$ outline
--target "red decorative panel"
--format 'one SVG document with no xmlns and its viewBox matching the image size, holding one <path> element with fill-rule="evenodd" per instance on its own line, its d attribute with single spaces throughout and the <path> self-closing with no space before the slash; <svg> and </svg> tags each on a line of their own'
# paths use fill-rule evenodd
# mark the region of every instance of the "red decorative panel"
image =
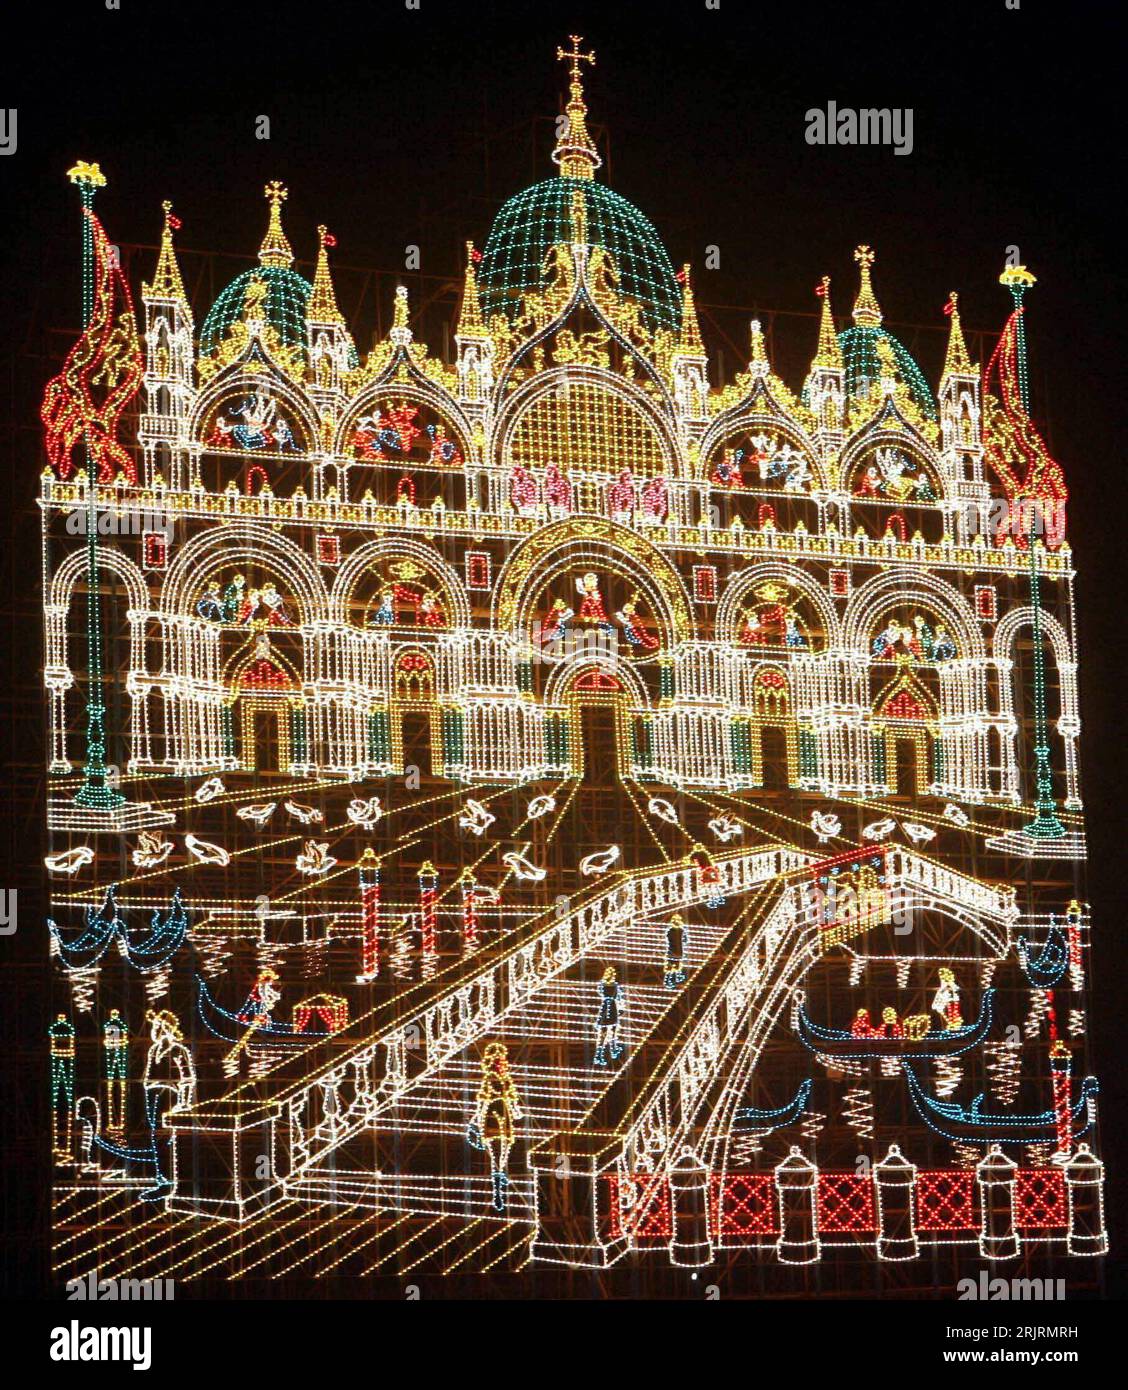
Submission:
<svg viewBox="0 0 1128 1390">
<path fill-rule="evenodd" d="M 817 1222 L 820 1235 L 840 1233 L 872 1233 L 877 1227 L 874 1198 L 873 1179 L 869 1176 L 861 1177 L 854 1174 L 820 1173 L 818 1178 L 817 1197 Z"/>
<path fill-rule="evenodd" d="M 776 1236 L 779 1230 L 778 1207 L 773 1174 L 748 1174 L 744 1175 L 730 1175 L 723 1181 L 715 1175 L 712 1180 L 711 1197 L 714 1230 L 719 1231 L 721 1240 L 730 1243 L 743 1237 Z"/>
<path fill-rule="evenodd" d="M 961 1232 L 977 1229 L 978 1222 L 975 1210 L 975 1179 L 973 1170 L 921 1170 L 917 1176 L 917 1228 L 919 1232 Z"/>
<path fill-rule="evenodd" d="M 1016 1173 L 1015 1203 L 1015 1223 L 1020 1229 L 1033 1230 L 1064 1228 L 1068 1225 L 1068 1206 L 1064 1174 L 1057 1168 L 1021 1169 Z"/>
</svg>

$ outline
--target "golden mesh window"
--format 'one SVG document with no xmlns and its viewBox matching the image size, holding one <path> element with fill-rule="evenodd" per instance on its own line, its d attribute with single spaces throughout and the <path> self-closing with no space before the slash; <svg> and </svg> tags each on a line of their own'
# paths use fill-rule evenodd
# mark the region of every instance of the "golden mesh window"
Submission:
<svg viewBox="0 0 1128 1390">
<path fill-rule="evenodd" d="M 536 469 L 553 463 L 575 469 L 615 473 L 628 466 L 635 475 L 649 475 L 665 471 L 665 452 L 656 429 L 636 407 L 607 389 L 578 382 L 564 390 L 543 395 L 522 415 L 510 437 L 509 462 Z"/>
</svg>

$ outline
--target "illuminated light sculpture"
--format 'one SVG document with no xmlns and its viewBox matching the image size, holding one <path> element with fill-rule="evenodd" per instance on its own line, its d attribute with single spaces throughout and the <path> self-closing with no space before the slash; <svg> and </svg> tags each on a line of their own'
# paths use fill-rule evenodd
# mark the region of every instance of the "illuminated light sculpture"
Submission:
<svg viewBox="0 0 1128 1390">
<path fill-rule="evenodd" d="M 658 1257 L 695 1269 L 722 1251 L 803 1264 L 859 1242 L 878 1260 L 912 1260 L 955 1238 L 1004 1259 L 1035 1237 L 1081 1255 L 1103 1250 L 1102 1165 L 1092 1151 L 1096 1081 L 1084 1075 L 1086 914 L 1073 902 L 1056 930 L 992 854 L 1081 855 L 1073 556 L 1059 508 L 1033 537 L 1034 507 L 1064 501 L 1064 480 L 1030 418 L 1020 296 L 985 372 L 969 356 L 956 294 L 945 305 L 947 353 L 935 388 L 887 326 L 873 286 L 874 251 L 860 246 L 853 319 L 836 326 L 828 276 L 820 279 L 809 370 L 794 390 L 777 374 L 767 319 L 751 322 L 744 367 L 716 386 L 691 267 L 675 268 L 649 220 L 602 183 L 582 85 L 592 58 L 578 37 L 561 50 L 570 90 L 553 157 L 560 171 L 503 206 L 480 253 L 469 242 L 450 362 L 418 340 L 422 309 L 396 289 L 390 327 L 362 358 L 334 288 L 333 237 L 319 225 L 309 280 L 295 270 L 282 185 L 273 184 L 259 257 L 195 323 L 167 204 L 137 357 L 138 447 L 113 435 L 113 412 L 51 389 L 44 409 L 50 467 L 42 478 L 49 767 L 54 970 L 76 1013 L 80 1090 L 100 1096 L 99 1044 L 115 948 L 179 1005 L 188 919 L 168 880 L 183 873 L 202 978 L 187 982 L 205 1034 L 224 1042 L 231 1074 L 200 1049 L 200 1087 L 162 1110 L 159 1141 L 176 1147 L 155 1194 L 222 1246 L 211 1218 L 241 1225 L 277 1200 L 342 1202 L 329 1178 L 346 1144 L 374 1132 L 403 1163 L 380 1173 L 381 1198 L 449 1221 L 454 1210 L 535 1232 L 532 1259 L 588 1266 Z M 227 962 L 249 944 L 300 996 L 291 1025 L 239 1004 Z M 567 1063 L 605 1002 L 591 990 L 608 968 L 630 993 L 629 1048 L 601 1020 L 594 1044 L 603 1067 Z M 108 785 L 142 780 L 154 803 L 74 808 L 74 785 L 101 757 Z M 89 354 L 101 312 L 124 313 L 124 287 L 87 218 L 99 302 L 80 346 Z M 896 1097 L 896 1139 L 863 1175 L 822 1156 L 888 1131 L 883 1091 Z M 60 1140 L 73 1107 L 75 1050 L 62 1029 L 51 1071 Z M 591 784 L 622 797 L 622 820 L 572 840 Z M 927 953 L 910 960 L 888 944 L 905 911 L 928 915 Z M 69 431 L 89 420 L 102 461 L 88 477 L 64 453 Z M 435 1155 L 462 1130 L 490 1153 L 488 1175 Z M 88 690 L 118 688 L 92 750 L 80 727 Z M 772 1037 L 802 1069 L 776 1089 L 759 1062 Z M 86 662 L 80 606 L 94 590 L 106 643 Z M 1026 721 L 1018 658 L 1032 630 L 1037 704 Z M 133 872 L 120 889 L 136 942 L 100 873 L 119 861 Z M 1057 911 L 1081 890 L 1047 866 Z M 1025 1014 L 1026 1033 L 1000 1063 L 1003 1027 Z M 270 1234 L 260 1253 L 285 1269 L 287 1236 Z M 999 500 L 1011 508 L 1004 532 L 981 520 Z M 71 528 L 95 503 L 110 529 Z M 245 1053 L 255 1085 L 231 1100 Z M 1071 1088 L 1055 1011 L 1079 1072 Z M 107 828 L 131 840 L 106 847 L 86 832 Z M 801 992 L 833 1006 L 808 1016 Z"/>
</svg>

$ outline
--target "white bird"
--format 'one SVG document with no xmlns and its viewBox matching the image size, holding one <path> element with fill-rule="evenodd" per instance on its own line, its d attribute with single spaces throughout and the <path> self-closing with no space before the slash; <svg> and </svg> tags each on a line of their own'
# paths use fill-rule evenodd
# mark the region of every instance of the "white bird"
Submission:
<svg viewBox="0 0 1128 1390">
<path fill-rule="evenodd" d="M 527 809 L 527 819 L 534 819 L 539 818 L 554 810 L 557 804 L 555 798 L 550 795 L 539 795 L 529 802 Z"/>
<path fill-rule="evenodd" d="M 323 814 L 319 809 L 307 806 L 291 800 L 284 801 L 284 807 L 291 816 L 303 824 L 320 823 L 324 820 Z"/>
<path fill-rule="evenodd" d="M 464 812 L 459 818 L 459 826 L 480 837 L 484 832 L 497 818 L 480 803 L 473 799 L 467 799 Z"/>
<path fill-rule="evenodd" d="M 305 876 L 316 876 L 324 874 L 339 861 L 328 854 L 328 842 L 315 842 L 311 840 L 306 842 L 303 851 L 295 858 L 295 867 Z"/>
<path fill-rule="evenodd" d="M 936 832 L 927 826 L 911 822 L 902 822 L 902 830 L 916 843 L 925 843 L 935 838 Z"/>
<path fill-rule="evenodd" d="M 613 845 L 606 850 L 594 853 L 582 859 L 579 865 L 579 872 L 586 876 L 600 875 L 607 872 L 620 857 L 620 846 Z"/>
<path fill-rule="evenodd" d="M 832 837 L 839 835 L 842 827 L 840 820 L 836 814 L 817 811 L 812 811 L 810 819 L 810 825 L 820 843 L 826 844 Z"/>
<path fill-rule="evenodd" d="M 664 799 L 653 797 L 648 802 L 648 811 L 668 823 L 676 825 L 681 824 L 676 810 L 670 802 Z"/>
<path fill-rule="evenodd" d="M 258 803 L 248 805 L 237 810 L 236 815 L 240 818 L 253 823 L 261 829 L 269 820 L 276 808 L 276 802 Z"/>
<path fill-rule="evenodd" d="M 51 873 L 62 873 L 73 875 L 81 868 L 91 863 L 95 856 L 93 850 L 85 845 L 77 848 L 44 857 L 44 864 Z"/>
<path fill-rule="evenodd" d="M 155 868 L 166 860 L 174 846 L 173 841 L 163 839 L 158 831 L 139 831 L 138 847 L 132 852 L 131 858 L 135 866 L 142 868 Z"/>
<path fill-rule="evenodd" d="M 891 818 L 885 818 L 865 825 L 861 832 L 862 837 L 875 842 L 886 838 L 896 829 L 896 821 Z"/>
<path fill-rule="evenodd" d="M 949 803 L 944 806 L 943 814 L 944 818 L 961 828 L 970 824 L 970 817 L 960 808 L 953 804 Z"/>
<path fill-rule="evenodd" d="M 350 801 L 347 808 L 347 815 L 349 820 L 367 830 L 371 830 L 384 813 L 380 801 L 379 797 L 374 796 L 368 800 L 357 798 Z"/>
<path fill-rule="evenodd" d="M 199 839 L 194 835 L 190 833 L 185 835 L 185 844 L 190 853 L 200 862 L 218 865 L 227 865 L 230 860 L 230 854 L 222 847 Z"/>
<path fill-rule="evenodd" d="M 719 840 L 726 843 L 732 838 L 743 835 L 743 829 L 740 823 L 727 814 L 722 814 L 708 821 L 708 827 Z"/>
<path fill-rule="evenodd" d="M 509 851 L 502 856 L 503 861 L 520 880 L 535 882 L 540 881 L 546 877 L 547 871 L 533 864 L 520 853 L 515 851 Z"/>
<path fill-rule="evenodd" d="M 212 801 L 225 792 L 225 786 L 220 777 L 216 776 L 208 779 L 194 792 L 195 801 L 202 804 Z"/>
</svg>

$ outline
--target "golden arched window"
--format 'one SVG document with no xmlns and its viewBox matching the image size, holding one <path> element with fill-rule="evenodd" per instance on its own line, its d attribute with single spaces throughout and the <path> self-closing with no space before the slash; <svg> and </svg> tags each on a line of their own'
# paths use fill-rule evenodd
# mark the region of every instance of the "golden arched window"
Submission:
<svg viewBox="0 0 1128 1390">
<path fill-rule="evenodd" d="M 590 469 L 613 474 L 627 467 L 637 476 L 664 472 L 667 455 L 657 429 L 642 411 L 620 395 L 601 386 L 583 382 L 573 383 L 542 395 L 523 413 L 509 437 L 508 463 L 539 469 L 551 463 L 571 469 Z"/>
</svg>

